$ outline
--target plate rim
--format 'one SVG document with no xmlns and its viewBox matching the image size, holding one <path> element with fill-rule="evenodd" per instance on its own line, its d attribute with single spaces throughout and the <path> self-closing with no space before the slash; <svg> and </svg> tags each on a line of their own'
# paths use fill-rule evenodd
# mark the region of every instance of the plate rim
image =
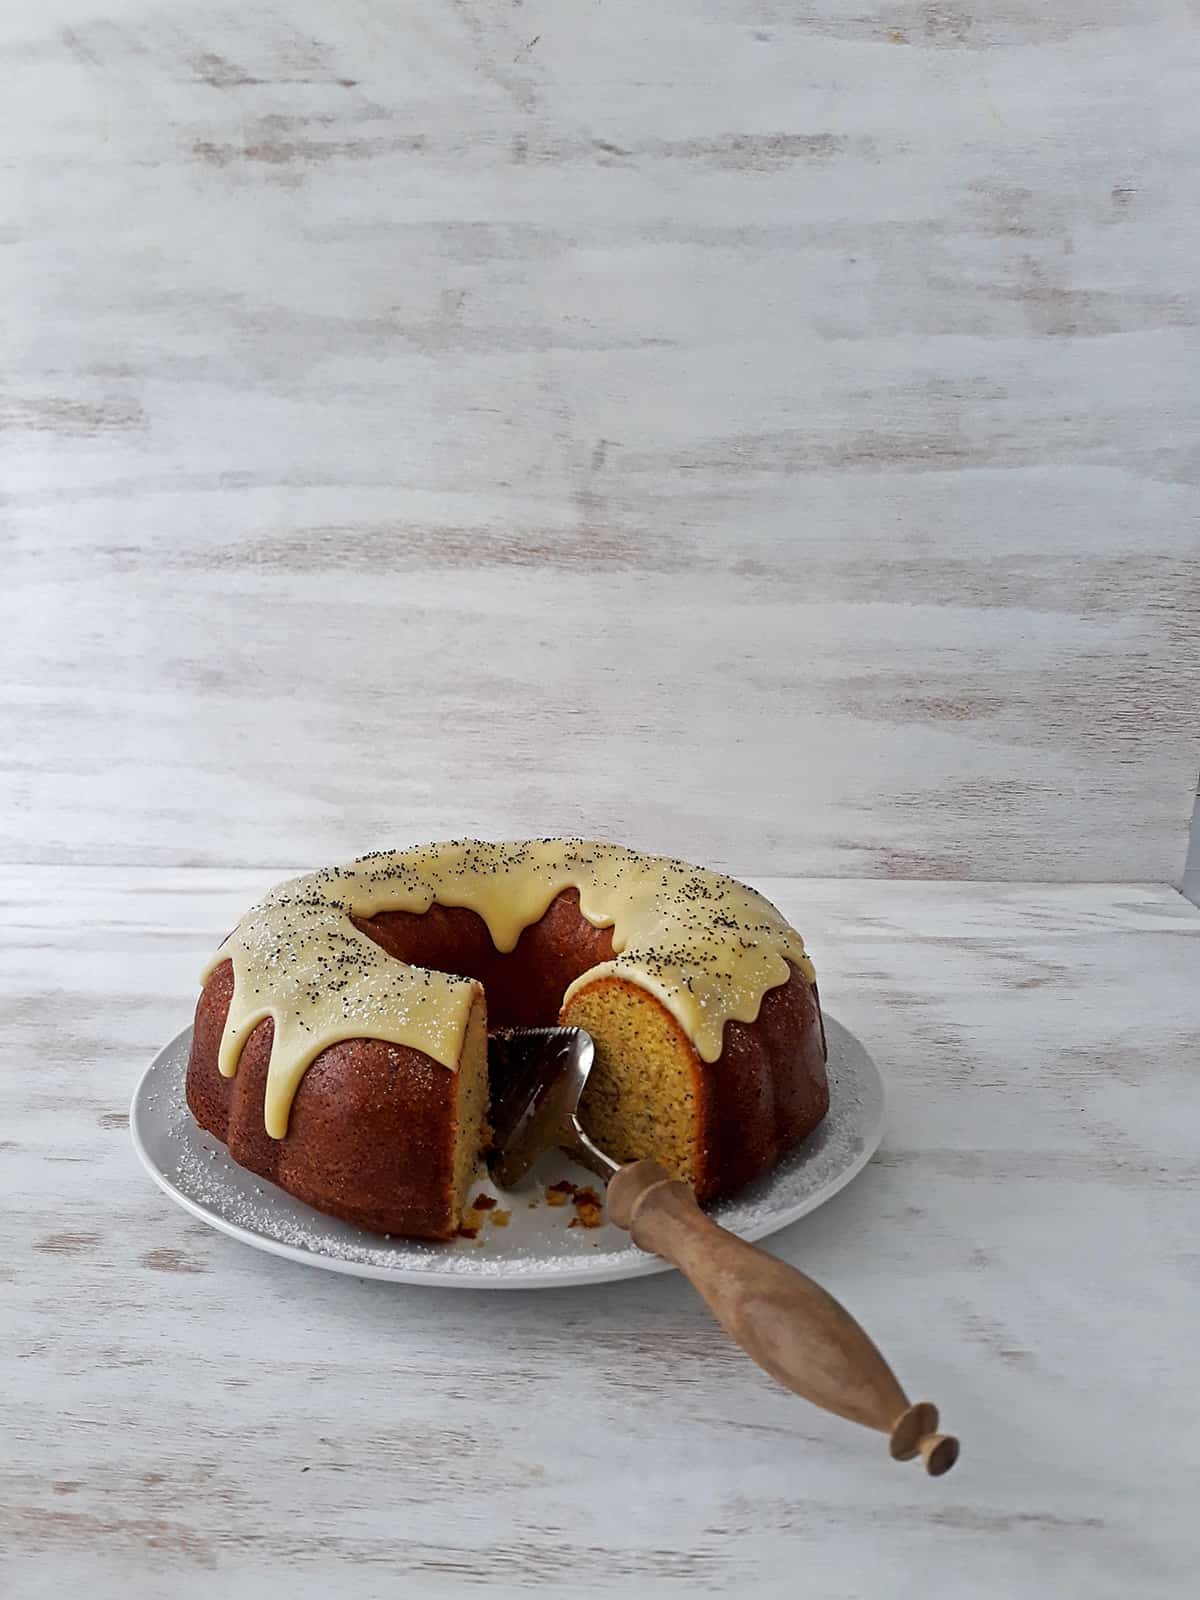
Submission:
<svg viewBox="0 0 1200 1600">
<path fill-rule="evenodd" d="M 537 1269 L 517 1266 L 503 1275 L 479 1277 L 435 1267 L 393 1267 L 339 1257 L 292 1244 L 238 1225 L 197 1201 L 174 1184 L 150 1154 L 141 1133 L 142 1098 L 148 1081 L 167 1055 L 190 1038 L 194 1029 L 190 1023 L 160 1047 L 138 1078 L 131 1097 L 129 1113 L 130 1136 L 137 1159 L 158 1188 L 185 1211 L 213 1229 L 245 1245 L 310 1268 L 388 1283 L 465 1290 L 536 1290 L 584 1287 L 677 1271 L 674 1265 L 648 1252 L 615 1266 L 581 1259 L 577 1265 L 539 1276 Z M 873 1123 L 865 1130 L 862 1145 L 852 1160 L 820 1189 L 733 1232 L 752 1243 L 774 1235 L 826 1204 L 859 1176 L 879 1148 L 888 1119 L 888 1083 L 873 1056 L 850 1029 L 825 1012 L 825 1026 L 845 1036 L 856 1047 L 870 1073 L 877 1109 Z"/>
</svg>

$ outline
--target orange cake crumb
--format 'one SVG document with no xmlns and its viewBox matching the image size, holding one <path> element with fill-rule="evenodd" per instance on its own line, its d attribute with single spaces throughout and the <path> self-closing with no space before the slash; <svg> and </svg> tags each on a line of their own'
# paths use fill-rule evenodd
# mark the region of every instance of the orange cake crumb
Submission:
<svg viewBox="0 0 1200 1600">
<path fill-rule="evenodd" d="M 573 1200 L 577 1215 L 569 1226 L 579 1226 L 590 1229 L 601 1227 L 603 1219 L 603 1203 L 600 1196 L 592 1187 L 578 1187 L 574 1189 Z"/>
<path fill-rule="evenodd" d="M 504 1227 L 509 1224 L 511 1217 L 511 1212 L 503 1209 L 496 1209 L 491 1216 L 491 1220 L 496 1227 Z"/>
</svg>

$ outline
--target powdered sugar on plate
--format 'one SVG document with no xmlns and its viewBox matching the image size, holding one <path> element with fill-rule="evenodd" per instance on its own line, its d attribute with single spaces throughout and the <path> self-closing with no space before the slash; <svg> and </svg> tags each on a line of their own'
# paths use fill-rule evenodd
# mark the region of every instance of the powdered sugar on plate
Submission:
<svg viewBox="0 0 1200 1600">
<path fill-rule="evenodd" d="M 184 1083 L 192 1030 L 186 1029 L 160 1052 L 141 1080 L 132 1103 L 130 1123 L 135 1150 L 157 1185 L 191 1214 L 249 1245 L 321 1268 L 365 1277 L 476 1288 L 530 1288 L 605 1281 L 669 1270 L 666 1263 L 639 1250 L 625 1233 L 606 1221 L 597 1229 L 568 1226 L 576 1213 L 570 1204 L 552 1207 L 545 1200 L 545 1187 L 561 1180 L 598 1189 L 597 1181 L 558 1152 L 547 1152 L 521 1189 L 501 1193 L 483 1176 L 473 1192 L 495 1196 L 511 1217 L 507 1227 L 497 1227 L 491 1211 L 483 1213 L 478 1237 L 443 1244 L 377 1236 L 320 1214 L 234 1163 L 222 1145 L 197 1127 L 185 1106 Z M 765 1179 L 710 1208 L 710 1215 L 731 1231 L 747 1239 L 763 1238 L 818 1207 L 860 1172 L 880 1143 L 885 1096 L 879 1071 L 857 1038 L 826 1016 L 831 1107 L 821 1127 Z"/>
</svg>

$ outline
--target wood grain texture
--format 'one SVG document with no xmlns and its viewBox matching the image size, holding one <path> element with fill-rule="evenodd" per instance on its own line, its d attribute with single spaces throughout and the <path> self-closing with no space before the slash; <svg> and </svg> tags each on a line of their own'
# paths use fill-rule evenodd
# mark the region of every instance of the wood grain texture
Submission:
<svg viewBox="0 0 1200 1600">
<path fill-rule="evenodd" d="M 1188 852 L 1181 887 L 1182 893 L 1195 903 L 1200 904 L 1200 794 L 1198 794 L 1193 812 Z"/>
<path fill-rule="evenodd" d="M 622 1166 L 609 1180 L 606 1195 L 609 1221 L 628 1229 L 639 1248 L 662 1256 L 690 1281 L 731 1339 L 784 1388 L 832 1413 L 887 1434 L 892 1459 L 907 1461 L 919 1457 L 932 1477 L 952 1469 L 961 1450 L 957 1438 L 938 1433 L 938 1411 L 931 1401 L 911 1403 L 878 1348 L 858 1322 L 825 1289 L 793 1265 L 721 1226 L 702 1210 L 693 1187 L 650 1158 Z"/>
<path fill-rule="evenodd" d="M 0 17 L 0 282 L 6 313 L 0 419 L 0 859 L 229 864 L 339 859 L 368 846 L 453 834 L 597 833 L 749 872 L 1179 880 L 1200 752 L 1200 459 L 1196 448 L 1200 208 L 1196 26 L 1178 4 L 899 1 L 782 7 L 763 0 L 615 0 L 566 10 L 545 0 L 47 1 Z"/>
<path fill-rule="evenodd" d="M 1195 1062 L 1200 1033 L 1200 911 L 1164 887 L 762 882 L 810 937 L 830 1010 L 867 1041 L 891 1078 L 890 1124 L 878 1159 L 830 1205 L 775 1239 L 773 1248 L 830 1287 L 880 1338 L 909 1392 L 934 1394 L 969 1446 L 957 1471 L 936 1486 L 890 1461 L 861 1431 L 789 1400 L 724 1339 L 682 1281 L 672 1277 L 578 1291 L 502 1296 L 404 1289 L 318 1274 L 237 1246 L 171 1207 L 134 1164 L 124 1110 L 142 1064 L 188 1016 L 200 962 L 269 873 L 33 867 L 3 871 L 0 973 L 0 1398 L 0 1590 L 27 1598 L 80 1592 L 123 1600 L 255 1599 L 282 1586 L 295 1597 L 737 1594 L 826 1600 L 963 1595 L 983 1600 L 1188 1594 L 1200 1553 L 1192 1501 L 1200 1456 L 1200 1365 L 1194 1333 L 1200 1278 Z"/>
</svg>

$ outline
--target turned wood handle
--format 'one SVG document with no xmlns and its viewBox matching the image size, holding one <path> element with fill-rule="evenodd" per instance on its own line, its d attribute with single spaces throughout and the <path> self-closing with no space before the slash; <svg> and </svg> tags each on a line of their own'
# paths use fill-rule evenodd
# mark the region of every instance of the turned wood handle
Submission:
<svg viewBox="0 0 1200 1600">
<path fill-rule="evenodd" d="M 926 1401 L 912 1406 L 884 1358 L 854 1318 L 820 1286 L 797 1269 L 723 1229 L 700 1210 L 692 1190 L 653 1161 L 642 1160 L 621 1168 L 608 1184 L 609 1218 L 630 1232 L 637 1246 L 672 1263 L 692 1282 L 722 1326 L 756 1363 L 789 1389 L 826 1410 L 889 1435 L 891 1454 L 898 1459 L 922 1458 L 929 1473 L 935 1477 L 951 1469 L 960 1451 L 956 1438 L 938 1433 L 938 1410 Z"/>
</svg>

